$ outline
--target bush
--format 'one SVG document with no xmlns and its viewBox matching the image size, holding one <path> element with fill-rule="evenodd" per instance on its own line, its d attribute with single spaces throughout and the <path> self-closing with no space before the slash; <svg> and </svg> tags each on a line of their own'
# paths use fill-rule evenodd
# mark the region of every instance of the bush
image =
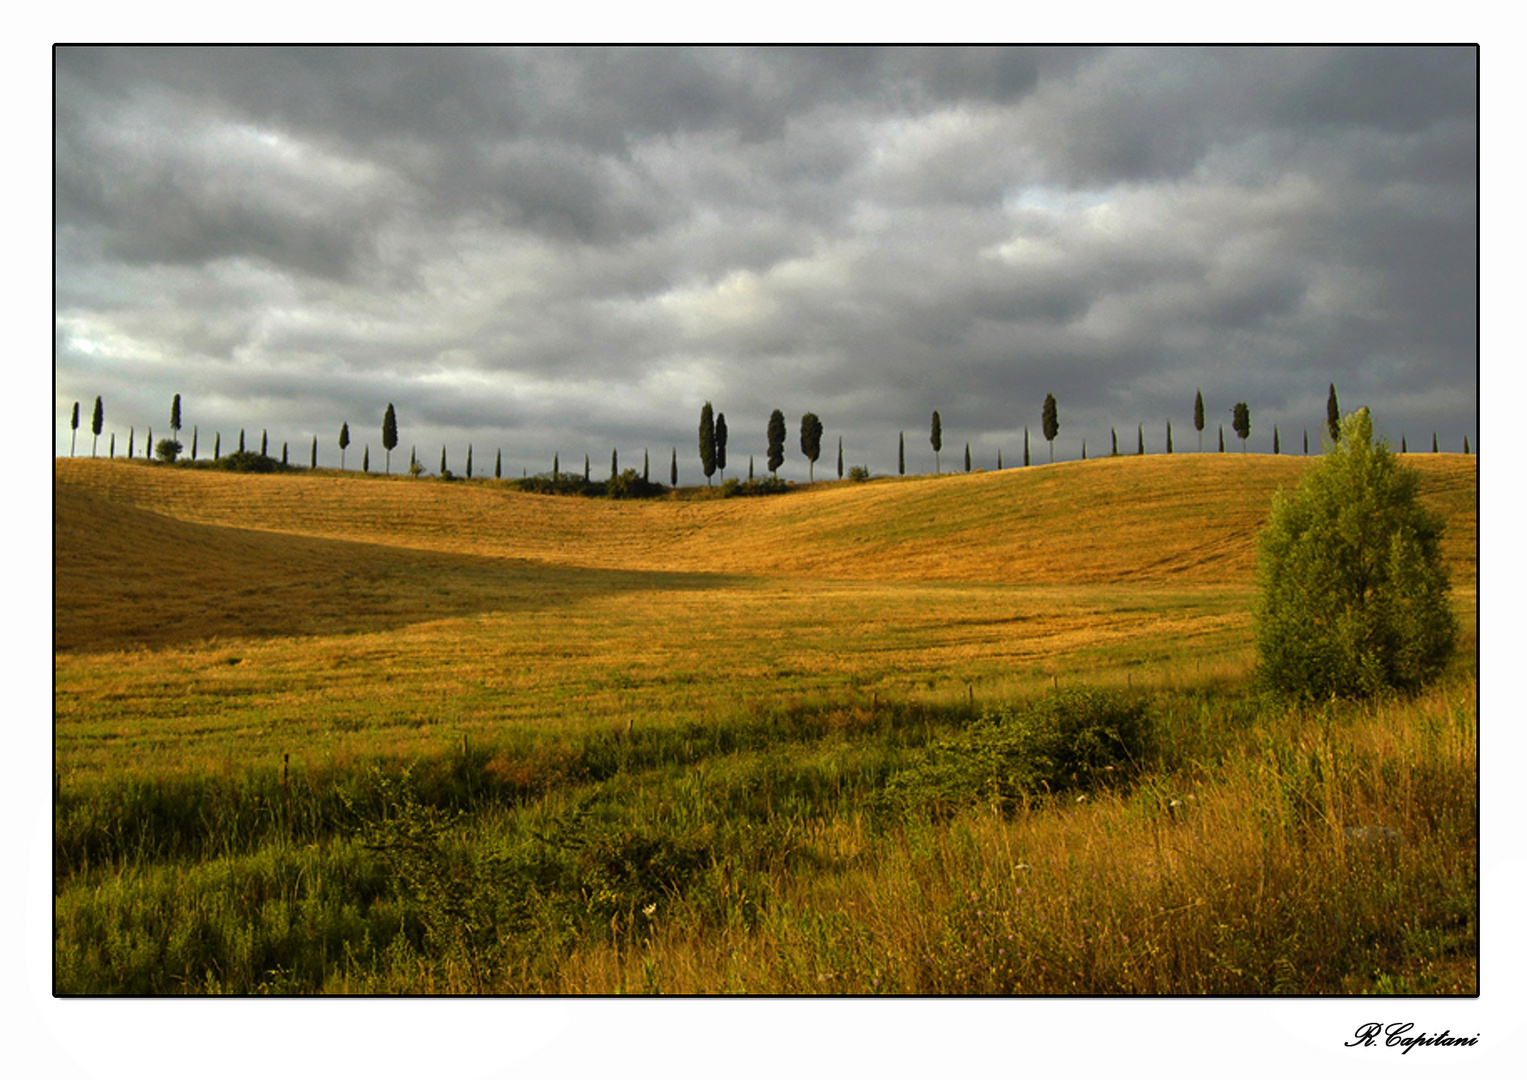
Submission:
<svg viewBox="0 0 1527 1080">
<path fill-rule="evenodd" d="M 743 482 L 735 478 L 729 479 L 722 484 L 719 490 L 721 498 L 757 496 L 783 494 L 788 490 L 787 482 L 772 476 L 759 480 L 751 480 Z"/>
<path fill-rule="evenodd" d="M 627 499 L 655 497 L 663 492 L 663 486 L 644 480 L 635 469 L 628 469 L 604 483 L 605 493 L 611 499 Z"/>
<path fill-rule="evenodd" d="M 866 466 L 854 466 L 849 469 L 848 479 L 853 482 L 864 482 L 870 480 L 870 473 Z"/>
<path fill-rule="evenodd" d="M 1340 441 L 1328 445 L 1325 459 L 1293 494 L 1278 493 L 1270 521 L 1258 539 L 1257 566 L 1258 596 L 1253 617 L 1260 683 L 1278 694 L 1296 700 L 1370 696 L 1389 689 L 1412 691 L 1441 671 L 1456 645 L 1457 625 L 1449 606 L 1447 574 L 1440 555 L 1441 520 L 1416 504 L 1417 473 L 1400 465 L 1384 442 L 1373 445 L 1371 420 L 1365 408 L 1342 420 Z"/>
<path fill-rule="evenodd" d="M 1102 691 L 1082 688 L 1053 692 L 1026 708 L 1003 707 L 986 711 L 973 725 L 952 739 L 935 741 L 922 762 L 892 777 L 881 796 L 882 807 L 903 811 L 918 810 L 950 811 L 979 802 L 1004 808 L 1031 796 L 1077 789 L 1084 790 L 1129 778 L 1143 766 L 1152 749 L 1152 728 L 1142 701 Z"/>
<path fill-rule="evenodd" d="M 171 439 L 160 439 L 155 448 L 155 456 L 161 461 L 168 463 L 174 463 L 183 449 L 181 442 Z"/>
<path fill-rule="evenodd" d="M 266 473 L 289 470 L 290 466 L 284 466 L 276 460 L 265 455 L 243 450 L 240 450 L 219 459 L 214 463 L 214 467 L 225 470 L 241 472 Z"/>
</svg>

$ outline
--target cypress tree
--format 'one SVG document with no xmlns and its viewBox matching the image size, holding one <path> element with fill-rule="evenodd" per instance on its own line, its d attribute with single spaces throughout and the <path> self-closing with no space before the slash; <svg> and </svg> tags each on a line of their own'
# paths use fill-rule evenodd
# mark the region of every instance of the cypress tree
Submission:
<svg viewBox="0 0 1527 1080">
<path fill-rule="evenodd" d="M 767 427 L 768 455 L 767 464 L 772 474 L 777 480 L 777 471 L 784 459 L 784 447 L 786 436 L 786 427 L 783 413 L 776 409 L 772 411 Z"/>
<path fill-rule="evenodd" d="M 698 450 L 703 473 L 707 482 L 707 486 L 711 486 L 711 478 L 716 471 L 715 450 L 715 428 L 712 404 L 707 400 L 701 409 L 698 433 Z"/>
<path fill-rule="evenodd" d="M 174 395 L 171 408 L 170 421 L 172 432 L 172 440 L 178 441 L 178 432 L 181 426 L 181 395 L 177 393 Z"/>
<path fill-rule="evenodd" d="M 502 475 L 501 466 L 501 456 L 502 458 L 501 448 L 498 448 L 496 454 L 495 468 L 494 473 L 495 479 L 501 479 Z"/>
<path fill-rule="evenodd" d="M 1166 454 L 1173 454 L 1173 440 L 1171 423 L 1168 420 L 1166 435 Z"/>
<path fill-rule="evenodd" d="M 288 443 L 283 442 L 282 461 L 283 466 L 289 465 L 288 458 Z"/>
<path fill-rule="evenodd" d="M 803 454 L 808 458 L 809 468 L 809 482 L 814 482 L 814 464 L 820 455 L 823 424 L 814 413 L 808 412 L 802 416 L 800 436 L 800 443 Z"/>
<path fill-rule="evenodd" d="M 1043 432 L 1050 445 L 1050 459 L 1052 464 L 1054 460 L 1053 442 L 1058 432 L 1059 428 L 1057 404 L 1052 394 L 1047 393 L 1042 412 L 1042 418 Z"/>
<path fill-rule="evenodd" d="M 115 454 L 115 433 L 113 432 L 110 437 L 110 451 L 109 449 L 110 458 L 114 460 Z"/>
<path fill-rule="evenodd" d="M 468 479 L 471 479 L 473 474 L 473 450 L 472 445 L 469 441 L 469 447 L 466 462 L 465 474 Z"/>
<path fill-rule="evenodd" d="M 559 455 L 554 452 L 554 458 L 552 474 L 554 480 L 559 479 Z"/>
<path fill-rule="evenodd" d="M 104 414 L 102 398 L 97 396 L 93 407 L 91 427 L 93 437 L 92 444 L 92 457 L 96 457 L 96 442 L 103 430 Z"/>
<path fill-rule="evenodd" d="M 612 447 L 611 470 L 611 480 L 615 479 L 618 475 L 618 450 Z"/>
<path fill-rule="evenodd" d="M 1469 441 L 1467 435 L 1464 438 L 1464 453 L 1467 457 L 1471 453 Z"/>
<path fill-rule="evenodd" d="M 386 456 L 386 473 L 390 476 L 390 452 L 398 444 L 398 433 L 395 412 L 393 404 L 389 403 L 385 411 L 382 426 L 382 443 Z"/>
<path fill-rule="evenodd" d="M 1144 455 L 1145 452 L 1143 440 L 1143 424 L 1140 424 L 1138 430 L 1138 443 L 1137 456 Z"/>
<path fill-rule="evenodd" d="M 1082 445 L 1082 450 L 1081 457 L 1083 461 L 1087 460 L 1086 440 L 1084 438 Z"/>
<path fill-rule="evenodd" d="M 724 414 L 717 413 L 715 427 L 715 459 L 717 469 L 723 479 L 727 462 L 726 451 L 728 432 Z"/>
<path fill-rule="evenodd" d="M 1435 431 L 1434 432 L 1432 443 L 1432 450 L 1433 454 L 1438 453 L 1438 444 L 1437 435 Z"/>
<path fill-rule="evenodd" d="M 442 448 L 440 467 L 440 474 L 443 478 L 447 472 L 447 454 L 445 444 Z"/>
<path fill-rule="evenodd" d="M 1118 449 L 1116 429 L 1111 429 L 1111 456 L 1118 457 Z"/>
<path fill-rule="evenodd" d="M 942 428 L 939 413 L 935 410 L 932 416 L 930 441 L 935 451 L 936 459 L 936 474 L 941 471 L 939 457 L 942 444 Z"/>
<path fill-rule="evenodd" d="M 1404 433 L 1402 433 L 1402 443 L 1401 454 L 1408 453 L 1408 449 Z"/>
<path fill-rule="evenodd" d="M 840 481 L 843 477 L 844 470 L 843 465 L 843 452 L 842 439 L 840 435 L 838 446 L 837 465 L 837 474 Z"/>
<path fill-rule="evenodd" d="M 1328 432 L 1333 443 L 1339 441 L 1341 432 L 1340 416 L 1334 383 L 1330 383 L 1327 404 L 1327 418 Z"/>
<path fill-rule="evenodd" d="M 346 449 L 350 443 L 350 436 L 347 422 L 344 422 L 339 433 L 338 444 L 341 450 L 341 469 L 343 470 L 345 466 L 345 453 Z M 241 430 L 240 441 L 240 450 L 243 451 L 243 435 Z"/>
<path fill-rule="evenodd" d="M 971 471 L 971 457 L 969 443 L 965 444 L 965 453 L 964 458 L 965 472 L 968 473 Z"/>
<path fill-rule="evenodd" d="M 260 453 L 262 457 L 268 456 L 268 434 L 266 430 L 262 429 L 261 449 Z"/>
<path fill-rule="evenodd" d="M 133 457 L 134 449 L 134 428 L 130 426 L 129 442 L 127 448 L 127 458 L 130 459 Z"/>
<path fill-rule="evenodd" d="M 751 484 L 754 480 L 754 462 L 753 455 L 750 454 L 749 459 L 749 481 Z"/>
<path fill-rule="evenodd" d="M 1243 455 L 1246 451 L 1245 443 L 1250 434 L 1250 424 L 1249 409 L 1244 401 L 1235 405 L 1233 412 L 1233 426 L 1236 433 L 1243 443 Z"/>
<path fill-rule="evenodd" d="M 587 452 L 585 455 L 585 465 L 583 473 L 583 477 L 586 484 L 590 481 L 591 474 L 590 469 L 590 460 Z"/>
<path fill-rule="evenodd" d="M 312 439 L 310 454 L 310 469 L 317 469 L 317 457 L 318 439 L 315 433 Z"/>
<path fill-rule="evenodd" d="M 1198 447 L 1200 454 L 1202 451 L 1202 434 L 1205 424 L 1204 405 L 1200 389 L 1196 394 L 1194 407 L 1193 420 L 1195 428 L 1198 434 Z"/>
<path fill-rule="evenodd" d="M 1279 433 L 1276 424 L 1274 429 L 1273 452 L 1276 455 L 1280 454 L 1280 446 Z"/>
<path fill-rule="evenodd" d="M 145 459 L 152 459 L 153 450 L 152 429 L 149 428 L 146 440 L 145 449 Z"/>
<path fill-rule="evenodd" d="M 245 430 L 241 428 L 239 438 L 239 453 L 245 453 Z M 344 433 L 346 441 L 348 442 L 348 433 L 346 429 Z"/>
<path fill-rule="evenodd" d="M 80 403 L 77 401 L 73 403 L 70 422 L 71 428 L 71 446 L 70 457 L 72 458 L 75 453 L 75 440 L 80 420 Z"/>
<path fill-rule="evenodd" d="M 650 483 L 650 478 L 649 467 L 650 463 L 648 450 L 644 448 L 643 483 Z"/>
<path fill-rule="evenodd" d="M 1306 457 L 1308 454 L 1308 432 L 1306 427 L 1303 434 L 1303 452 Z"/>
<path fill-rule="evenodd" d="M 678 470 L 677 463 L 676 448 L 673 448 L 671 462 L 671 487 L 677 488 L 678 484 Z"/>
<path fill-rule="evenodd" d="M 369 473 L 369 444 L 365 444 L 363 451 L 363 472 Z"/>
<path fill-rule="evenodd" d="M 1218 451 L 1222 454 L 1224 451 L 1223 426 L 1222 423 L 1219 427 L 1219 438 Z"/>
<path fill-rule="evenodd" d="M 1024 448 L 1024 456 L 1023 463 L 1025 467 L 1030 466 L 1030 448 L 1029 429 L 1025 425 Z"/>
<path fill-rule="evenodd" d="M 898 461 L 898 475 L 905 476 L 905 452 L 904 431 L 901 431 L 899 438 Z"/>
<path fill-rule="evenodd" d="M 410 472 L 416 479 L 420 471 L 417 467 L 417 451 L 416 444 L 411 446 L 410 459 Z"/>
<path fill-rule="evenodd" d="M 1003 461 L 1001 448 L 1000 447 L 997 456 L 997 470 L 1000 471 L 1003 469 Z"/>
<path fill-rule="evenodd" d="M 214 461 L 220 460 L 220 431 L 215 433 L 214 456 Z"/>
<path fill-rule="evenodd" d="M 198 427 L 193 424 L 193 437 L 191 451 L 191 460 L 194 461 L 197 459 L 198 447 Z"/>
</svg>

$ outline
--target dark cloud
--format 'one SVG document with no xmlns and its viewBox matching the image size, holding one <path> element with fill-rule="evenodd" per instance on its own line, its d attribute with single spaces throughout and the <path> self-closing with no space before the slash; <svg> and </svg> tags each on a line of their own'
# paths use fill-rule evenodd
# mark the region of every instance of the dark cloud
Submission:
<svg viewBox="0 0 1527 1080">
<path fill-rule="evenodd" d="M 853 460 L 892 469 L 897 430 L 918 431 L 937 407 L 953 440 L 1013 459 L 1047 392 L 1062 401 L 1061 458 L 1106 445 L 1111 428 L 1188 426 L 1195 389 L 1220 413 L 1246 399 L 1258 434 L 1322 419 L 1326 383 L 1337 381 L 1345 403 L 1373 405 L 1382 429 L 1453 430 L 1476 441 L 1477 55 L 1473 49 L 63 49 L 55 53 L 56 377 L 60 406 L 105 395 L 109 425 L 150 424 L 178 391 L 206 428 L 276 428 L 304 441 L 397 404 L 404 443 L 497 446 L 520 468 L 545 468 L 551 456 L 690 445 L 699 404 L 711 399 L 733 424 L 735 461 L 761 449 L 768 411 L 818 412 Z"/>
</svg>

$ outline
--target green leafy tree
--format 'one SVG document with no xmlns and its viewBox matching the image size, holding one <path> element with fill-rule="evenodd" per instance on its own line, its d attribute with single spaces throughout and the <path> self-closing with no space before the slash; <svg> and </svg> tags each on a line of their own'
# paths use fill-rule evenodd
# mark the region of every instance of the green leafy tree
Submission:
<svg viewBox="0 0 1527 1080">
<path fill-rule="evenodd" d="M 1205 416 L 1204 405 L 1201 390 L 1196 392 L 1193 417 L 1194 426 L 1198 434 L 1198 447 L 1200 454 L 1202 451 L 1202 434 L 1205 424 Z"/>
<path fill-rule="evenodd" d="M 821 441 L 824 429 L 821 421 L 814 413 L 808 412 L 801 417 L 800 442 L 802 453 L 807 457 L 809 465 L 809 481 L 814 483 L 814 464 L 821 454 Z"/>
<path fill-rule="evenodd" d="M 102 432 L 104 423 L 104 414 L 102 398 L 97 395 L 93 408 L 91 425 L 92 437 L 92 457 L 96 456 L 97 441 Z"/>
<path fill-rule="evenodd" d="M 942 448 L 942 428 L 940 414 L 935 410 L 932 415 L 930 441 L 936 456 L 936 474 L 941 471 L 940 460 L 939 456 Z"/>
<path fill-rule="evenodd" d="M 1341 418 L 1334 383 L 1330 383 L 1327 404 L 1327 429 L 1330 439 L 1333 444 L 1339 441 L 1341 433 Z"/>
<path fill-rule="evenodd" d="M 398 430 L 395 412 L 393 404 L 389 403 L 385 411 L 382 426 L 382 443 L 386 456 L 385 472 L 390 476 L 390 452 L 398 445 Z"/>
<path fill-rule="evenodd" d="M 1250 435 L 1250 425 L 1249 408 L 1242 402 L 1235 405 L 1233 411 L 1233 427 L 1236 434 L 1243 441 L 1243 453 L 1247 452 L 1245 444 Z"/>
<path fill-rule="evenodd" d="M 161 439 L 155 448 L 155 455 L 161 462 L 172 463 L 176 460 L 182 449 L 181 443 L 173 439 Z"/>
<path fill-rule="evenodd" d="M 1042 429 L 1045 437 L 1050 445 L 1050 462 L 1054 462 L 1054 453 L 1053 442 L 1059 430 L 1058 409 L 1053 394 L 1047 394 L 1042 411 Z"/>
<path fill-rule="evenodd" d="M 172 431 L 172 439 L 178 441 L 178 433 L 181 427 L 181 395 L 177 393 L 173 397 L 170 415 L 170 424 Z"/>
<path fill-rule="evenodd" d="M 348 423 L 344 422 L 339 433 L 338 444 L 341 451 L 341 469 L 345 469 L 345 455 L 346 449 L 350 443 L 350 434 L 348 428 Z M 241 430 L 240 441 L 240 451 L 243 452 L 243 434 Z"/>
<path fill-rule="evenodd" d="M 714 417 L 712 404 L 708 400 L 702 407 L 698 431 L 699 455 L 703 473 L 707 482 L 707 486 L 711 486 L 711 478 L 716 470 L 715 437 Z"/>
<path fill-rule="evenodd" d="M 71 430 L 71 446 L 70 457 L 73 457 L 75 453 L 75 440 L 80 421 L 80 403 L 77 401 L 73 403 L 70 422 Z"/>
<path fill-rule="evenodd" d="M 1376 446 L 1366 408 L 1346 416 L 1323 461 L 1294 492 L 1276 496 L 1270 520 L 1257 542 L 1257 596 L 1253 622 L 1260 681 L 1290 698 L 1318 701 L 1334 697 L 1364 697 L 1390 689 L 1413 691 L 1440 672 L 1456 646 L 1457 626 L 1449 604 L 1449 584 L 1440 551 L 1443 522 L 1417 502 L 1418 474 L 1401 465 L 1381 440 Z"/>
<path fill-rule="evenodd" d="M 715 461 L 717 469 L 723 479 L 727 462 L 726 450 L 728 435 L 728 431 L 724 414 L 718 413 L 716 417 L 715 430 Z"/>
<path fill-rule="evenodd" d="M 784 461 L 784 448 L 786 437 L 786 426 L 783 413 L 776 408 L 771 414 L 767 427 L 768 458 L 767 465 L 773 475 L 777 478 L 777 471 Z"/>
</svg>

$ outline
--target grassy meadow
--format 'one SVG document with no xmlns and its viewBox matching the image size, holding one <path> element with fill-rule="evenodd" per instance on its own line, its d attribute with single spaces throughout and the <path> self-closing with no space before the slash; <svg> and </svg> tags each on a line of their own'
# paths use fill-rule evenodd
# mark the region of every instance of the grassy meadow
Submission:
<svg viewBox="0 0 1527 1080">
<path fill-rule="evenodd" d="M 1253 542 L 1278 487 L 1294 485 L 1315 458 L 1193 454 L 1112 458 L 998 472 L 803 485 L 777 497 L 720 499 L 701 488 L 641 502 L 535 495 L 489 479 L 456 483 L 325 470 L 259 475 L 79 458 L 55 462 L 55 990 L 61 994 L 258 993 L 1474 993 L 1477 989 L 1477 459 L 1411 454 L 1425 503 L 1443 515 L 1461 650 L 1446 678 L 1417 698 L 1291 711 L 1250 689 Z M 1133 724 L 1129 752 L 1065 765 L 1042 741 L 1056 715 L 1089 734 Z"/>
</svg>

